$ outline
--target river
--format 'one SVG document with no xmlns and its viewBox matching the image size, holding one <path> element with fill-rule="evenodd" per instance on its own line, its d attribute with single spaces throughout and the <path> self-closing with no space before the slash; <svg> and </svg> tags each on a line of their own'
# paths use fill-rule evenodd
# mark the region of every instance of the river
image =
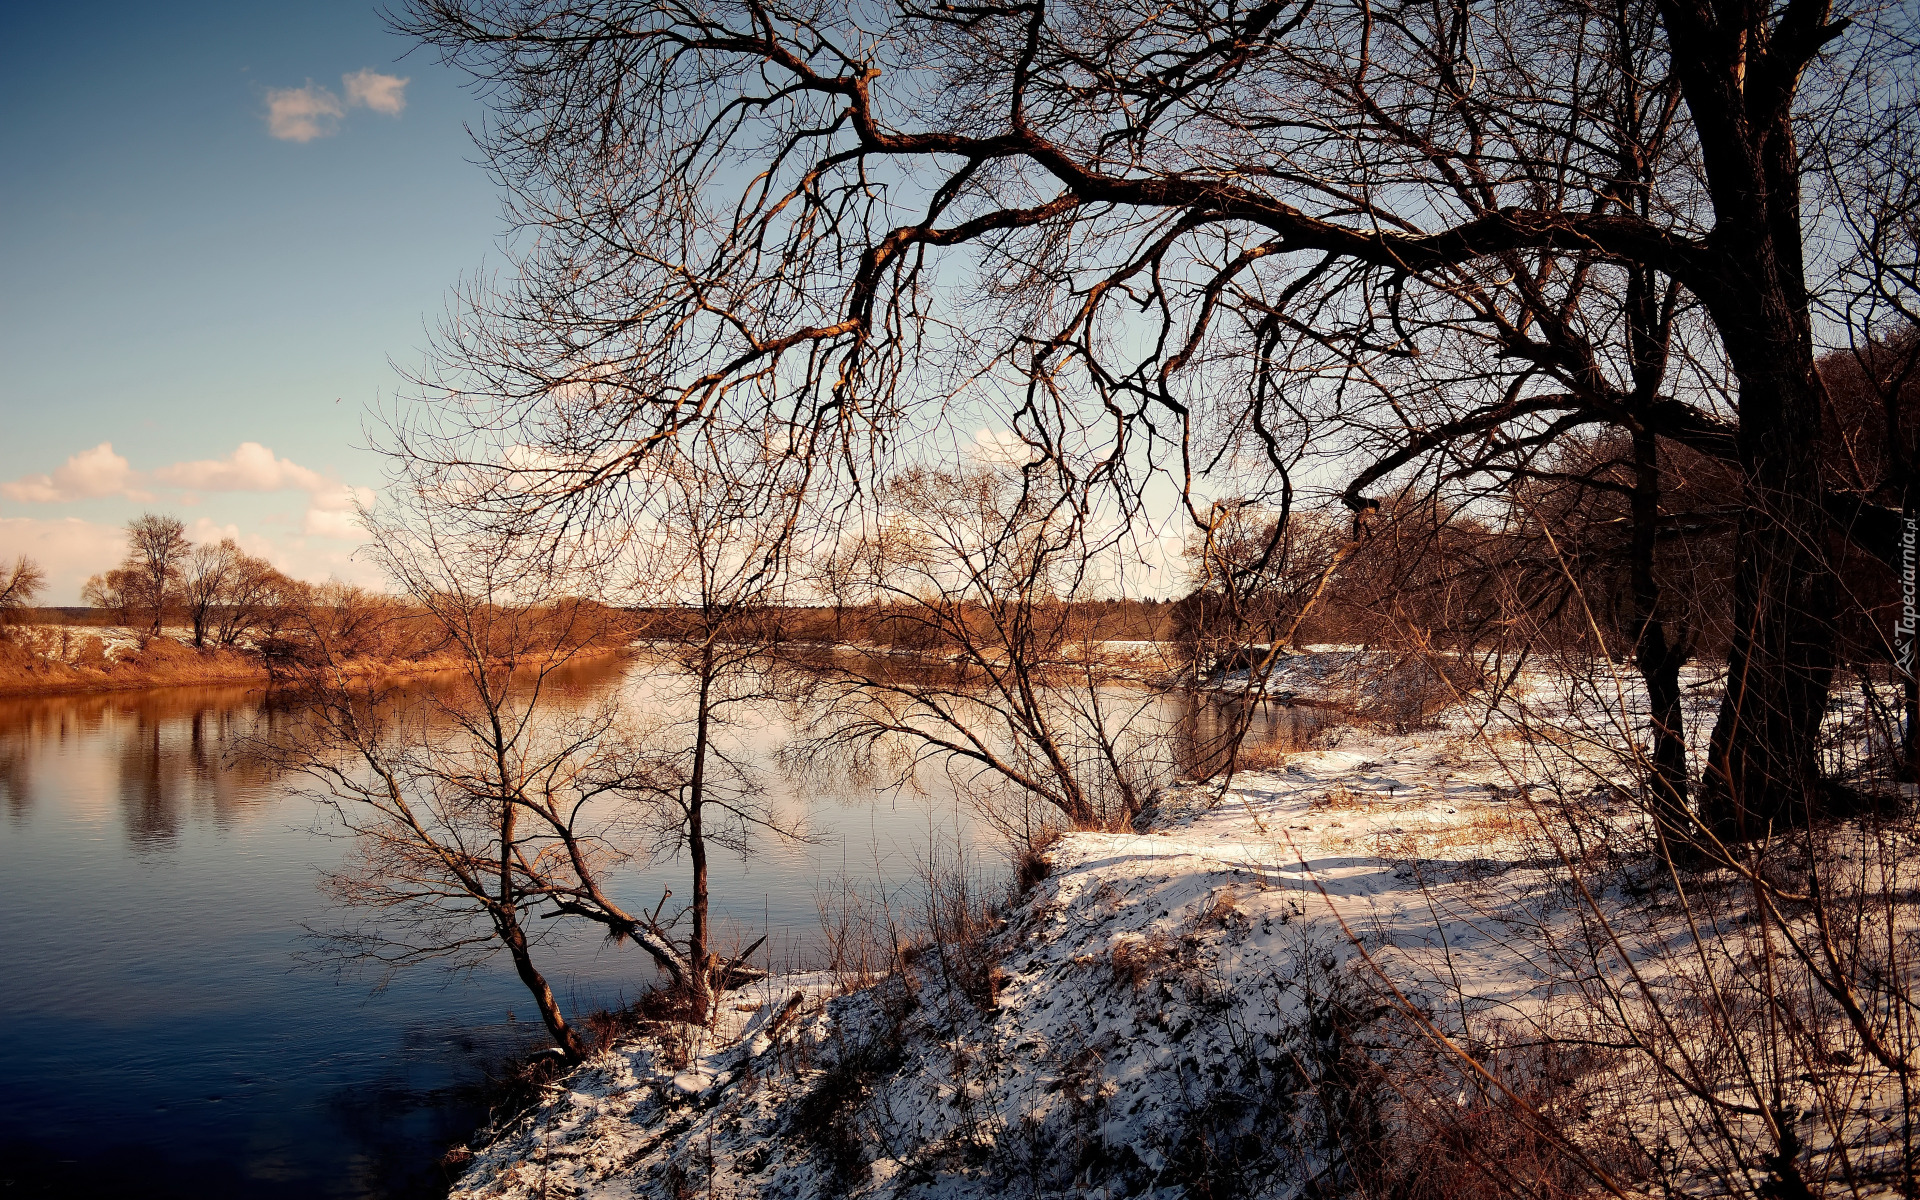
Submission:
<svg viewBox="0 0 1920 1200">
<path fill-rule="evenodd" d="M 485 1120 L 481 1086 L 489 1070 L 544 1041 L 536 1013 L 505 962 L 457 974 L 416 966 L 387 981 L 312 964 L 316 932 L 348 922 L 318 885 L 346 851 L 300 783 L 233 759 L 232 746 L 275 710 L 248 689 L 172 689 L 149 692 L 0 701 L 0 867 L 6 881 L 0 955 L 0 1194 L 7 1196 L 273 1197 L 412 1198 L 444 1193 L 440 1156 Z M 712 885 L 717 913 L 755 934 L 770 925 L 777 966 L 807 944 L 821 888 L 836 880 L 907 882 L 926 855 L 984 840 L 942 773 L 924 774 L 917 788 L 792 781 L 772 770 L 772 753 L 792 731 L 790 715 L 768 704 L 745 720 L 744 744 L 761 758 L 780 803 L 804 811 L 817 841 L 763 846 L 753 859 L 716 858 Z M 584 935 L 553 937 L 540 959 L 568 1011 L 617 1006 L 653 983 L 653 970 L 632 947 Z M 568 678 L 576 699 L 630 687 L 645 665 L 608 661 Z M 672 861 L 621 873 L 619 893 L 647 908 L 684 870 Z"/>
</svg>

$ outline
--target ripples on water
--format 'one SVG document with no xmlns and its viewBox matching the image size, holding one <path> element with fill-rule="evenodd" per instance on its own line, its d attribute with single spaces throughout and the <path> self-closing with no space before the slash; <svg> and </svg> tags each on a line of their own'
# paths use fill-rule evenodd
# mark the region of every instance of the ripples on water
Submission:
<svg viewBox="0 0 1920 1200">
<path fill-rule="evenodd" d="M 346 846 L 315 831 L 315 806 L 291 782 L 227 760 L 232 742 L 275 714 L 246 689 L 181 689 L 145 693 L 0 701 L 0 865 L 5 881 L 0 943 L 0 1195 L 14 1196 L 265 1197 L 417 1197 L 445 1191 L 437 1158 L 485 1120 L 476 1089 L 488 1068 L 543 1041 L 536 1013 L 505 963 L 456 976 L 415 967 L 376 992 L 367 976 L 339 976 L 295 961 L 312 943 L 303 930 L 342 922 L 316 883 Z M 823 881 L 843 875 L 905 881 L 929 848 L 974 836 L 948 786 L 898 794 L 848 786 L 804 794 L 775 778 L 783 803 L 806 806 L 820 843 L 772 848 L 750 863 L 715 859 L 715 912 L 792 944 L 816 919 L 814 894 Z M 621 1003 L 651 984 L 654 972 L 635 951 L 589 935 L 548 943 L 541 962 L 571 1011 Z M 681 873 L 674 863 L 621 875 L 622 899 L 648 907 Z M 620 686 L 631 666 L 609 663 L 574 674 L 567 687 L 580 698 Z M 768 754 L 789 730 L 771 708 L 749 721 L 751 745 Z"/>
</svg>

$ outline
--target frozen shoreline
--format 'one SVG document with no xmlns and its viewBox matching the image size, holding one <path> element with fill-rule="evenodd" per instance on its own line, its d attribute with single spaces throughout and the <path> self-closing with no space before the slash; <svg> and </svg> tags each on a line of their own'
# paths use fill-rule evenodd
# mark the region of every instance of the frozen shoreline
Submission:
<svg viewBox="0 0 1920 1200">
<path fill-rule="evenodd" d="M 914 980 L 839 996 L 827 975 L 771 979 L 735 996 L 690 1063 L 670 1064 L 659 1042 L 646 1038 L 606 1052 L 565 1079 L 549 1101 L 478 1154 L 455 1197 L 670 1195 L 681 1184 L 738 1196 L 909 1195 L 948 1198 L 1004 1195 L 1009 1172 L 1046 1168 L 1038 1194 L 1073 1194 L 1099 1177 L 1151 1191 L 1174 1181 L 1212 1095 L 1287 1054 L 1314 1020 L 1315 989 L 1333 990 L 1353 953 L 1347 930 L 1373 942 L 1411 985 L 1442 968 L 1484 1002 L 1524 1010 L 1537 980 L 1468 915 L 1437 912 L 1430 900 L 1456 881 L 1499 877 L 1501 892 L 1519 898 L 1547 885 L 1513 834 L 1527 807 L 1507 756 L 1455 728 L 1398 737 L 1339 726 L 1274 771 L 1240 776 L 1228 793 L 1193 785 L 1170 795 L 1144 833 L 1068 833 L 1048 851 L 1049 876 L 1008 910 L 994 947 L 1001 975 L 991 1008 L 970 1000 L 929 966 Z M 1299 1167 L 1311 1170 L 1311 1138 L 1300 1129 Z"/>
<path fill-rule="evenodd" d="M 1383 722 L 1329 727 L 1264 770 L 1171 791 L 1134 833 L 1067 833 L 1047 851 L 1046 877 L 1006 906 L 994 931 L 950 949 L 924 948 L 908 968 L 856 992 L 826 974 L 770 979 L 732 997 L 712 1032 L 681 1026 L 618 1044 L 559 1081 L 539 1107 L 492 1135 L 452 1194 L 462 1200 L 634 1196 L 830 1197 L 1189 1196 L 1295 1197 L 1324 1172 L 1350 1169 L 1329 1146 L 1325 1112 L 1347 1069 L 1425 1063 L 1426 1104 L 1467 1105 L 1471 1071 L 1408 1031 L 1426 1022 L 1569 1061 L 1634 1032 L 1633 995 L 1684 1013 L 1709 979 L 1738 978 L 1752 946 L 1737 932 L 1689 941 L 1698 898 L 1681 903 L 1645 847 L 1647 820 L 1628 790 L 1638 743 L 1633 692 L 1602 663 L 1576 677 L 1531 675 L 1496 717 L 1459 706 L 1407 734 Z M 1657 1054 L 1727 1053 L 1722 1031 L 1688 1026 L 1645 1053 L 1539 1070 L 1560 1127 L 1618 1156 L 1643 1179 L 1679 1194 L 1718 1194 L 1727 1167 L 1686 1149 L 1667 1156 L 1662 1140 L 1720 1103 L 1654 1069 Z M 1897 1137 L 1883 1077 L 1870 1075 L 1831 1130 L 1809 1125 L 1800 1144 L 1816 1157 Z M 1329 700 L 1375 676 L 1366 654 L 1344 648 L 1290 661 L 1294 689 Z M 1703 729 L 1717 700 L 1710 671 L 1689 673 L 1689 722 Z M 1721 1117 L 1741 1159 L 1765 1142 L 1753 1116 Z M 1808 1122 L 1823 1103 L 1816 1078 L 1798 1077 L 1786 1102 Z M 1723 871 L 1692 879 L 1694 890 L 1732 897 L 1740 882 Z M 1731 1078 L 1707 1085 L 1737 1102 L 1743 1085 Z M 1738 897 L 1720 914 L 1741 923 Z"/>
</svg>

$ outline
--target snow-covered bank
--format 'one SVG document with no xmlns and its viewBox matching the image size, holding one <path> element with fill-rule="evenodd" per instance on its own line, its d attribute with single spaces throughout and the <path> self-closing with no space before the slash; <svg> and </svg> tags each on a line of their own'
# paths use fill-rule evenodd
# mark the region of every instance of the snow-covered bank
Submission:
<svg viewBox="0 0 1920 1200">
<path fill-rule="evenodd" d="M 1353 1060 L 1394 1042 L 1394 989 L 1415 1017 L 1452 1032 L 1506 1030 L 1518 1046 L 1582 1046 L 1583 1066 L 1537 1051 L 1554 1088 L 1514 1102 L 1549 1110 L 1559 1128 L 1583 1132 L 1592 1169 L 1636 1184 L 1711 1194 L 1711 1153 L 1665 1150 L 1656 1122 L 1622 1132 L 1639 1111 L 1670 1113 L 1707 1102 L 1642 1064 L 1604 1055 L 1640 1017 L 1595 1011 L 1616 990 L 1595 978 L 1642 972 L 1647 994 L 1690 996 L 1689 964 L 1736 979 L 1738 945 L 1684 943 L 1685 916 L 1632 853 L 1645 819 L 1611 784 L 1631 754 L 1601 705 L 1582 702 L 1606 679 L 1525 696 L 1532 734 L 1460 713 L 1448 726 L 1404 735 L 1336 726 L 1268 772 L 1240 776 L 1228 792 L 1196 785 L 1170 794 L 1142 833 L 1071 833 L 1050 848 L 1048 876 L 1005 910 L 1005 926 L 978 944 L 922 953 L 907 972 L 846 995 L 825 975 L 777 978 L 734 996 L 717 1029 L 642 1038 L 600 1055 L 476 1157 L 456 1197 L 703 1195 L 748 1197 L 1277 1196 L 1325 1194 L 1369 1133 Z M 1386 1081 L 1406 1105 L 1452 1108 L 1461 1066 L 1441 1057 L 1426 1076 Z M 1789 1072 L 1780 1104 L 1813 1114 L 1817 1098 Z M 1731 1141 L 1749 1136 L 1737 1102 L 1716 1118 Z M 1690 1050 L 1725 1053 L 1689 1027 Z M 1828 1141 L 1870 1136 L 1841 1121 Z"/>
<path fill-rule="evenodd" d="M 1225 797 L 1198 787 L 1174 795 L 1148 833 L 1072 833 L 1051 848 L 1049 877 L 1012 909 L 994 947 L 1001 975 L 991 1008 L 971 1000 L 925 959 L 912 979 L 836 997 L 826 976 L 776 979 L 740 994 L 686 1063 L 651 1038 L 619 1048 L 572 1075 L 551 1103 L 478 1157 L 456 1196 L 495 1196 L 703 1194 L 710 1175 L 719 1195 L 800 1197 L 866 1193 L 988 1197 L 1026 1190 L 1058 1195 L 1081 1185 L 1119 1195 L 1172 1186 L 1191 1175 L 1200 1143 L 1231 1127 L 1300 1169 L 1272 1172 L 1275 1183 L 1312 1174 L 1317 1136 L 1269 1123 L 1310 1117 L 1292 1094 L 1312 1086 L 1292 1059 L 1318 1013 L 1339 990 L 1348 947 L 1338 923 L 1471 956 L 1470 929 L 1435 917 L 1406 851 L 1440 873 L 1508 872 L 1517 856 L 1515 797 L 1507 770 L 1456 734 L 1382 739 L 1347 728 L 1322 735 L 1333 747 L 1296 753 L 1282 772 L 1242 777 Z M 1262 1094 L 1227 1113 L 1223 1097 Z M 1489 966 L 1485 991 L 1503 987 Z"/>
</svg>

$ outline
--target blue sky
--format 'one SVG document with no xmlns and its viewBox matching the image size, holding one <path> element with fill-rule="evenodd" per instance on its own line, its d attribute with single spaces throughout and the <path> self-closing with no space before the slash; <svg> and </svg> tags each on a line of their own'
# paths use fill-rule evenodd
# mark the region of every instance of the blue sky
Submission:
<svg viewBox="0 0 1920 1200">
<path fill-rule="evenodd" d="M 0 558 L 27 552 L 53 576 L 48 603 L 75 603 L 81 581 L 117 558 L 121 523 L 147 509 L 176 513 L 198 537 L 228 534 L 301 577 L 372 581 L 345 513 L 351 489 L 379 484 L 380 461 L 364 448 L 368 415 L 395 394 L 458 277 L 497 262 L 498 204 L 463 128 L 482 112 L 455 76 L 386 31 L 375 8 L 356 4 L 114 4 L 25 6 L 0 9 Z"/>
</svg>

